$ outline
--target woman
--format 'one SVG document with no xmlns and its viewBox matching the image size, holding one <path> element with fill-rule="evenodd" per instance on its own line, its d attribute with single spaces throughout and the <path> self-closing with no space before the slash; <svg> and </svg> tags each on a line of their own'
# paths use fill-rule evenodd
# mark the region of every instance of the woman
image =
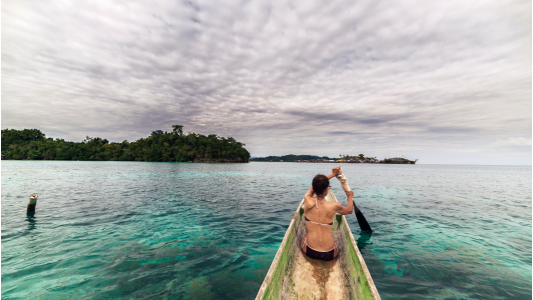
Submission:
<svg viewBox="0 0 533 300">
<path fill-rule="evenodd" d="M 340 174 L 340 167 L 334 167 L 331 174 L 327 176 L 319 174 L 315 176 L 312 182 L 312 186 L 305 195 L 304 210 L 307 232 L 302 241 L 301 246 L 302 251 L 308 256 L 312 258 L 327 261 L 332 260 L 337 257 L 339 250 L 334 240 L 332 233 L 333 219 L 337 213 L 344 215 L 353 213 L 353 191 L 346 192 L 348 199 L 348 206 L 344 207 L 338 202 L 331 202 L 324 200 L 328 192 L 329 183 L 329 179 Z"/>
</svg>

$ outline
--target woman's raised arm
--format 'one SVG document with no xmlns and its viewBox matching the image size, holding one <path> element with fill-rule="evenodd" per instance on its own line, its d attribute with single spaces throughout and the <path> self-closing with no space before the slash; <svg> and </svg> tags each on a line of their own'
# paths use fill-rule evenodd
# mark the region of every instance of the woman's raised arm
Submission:
<svg viewBox="0 0 533 300">
<path fill-rule="evenodd" d="M 346 192 L 346 194 L 348 197 L 348 205 L 349 206 L 345 207 L 338 202 L 337 203 L 337 208 L 336 206 L 337 212 L 338 213 L 343 215 L 347 215 L 352 213 L 353 211 L 353 205 L 354 207 L 353 198 L 354 192 L 352 191 L 348 191 L 350 192 Z"/>
<path fill-rule="evenodd" d="M 313 187 L 312 187 L 306 192 L 305 197 L 312 197 L 314 193 Z"/>
</svg>

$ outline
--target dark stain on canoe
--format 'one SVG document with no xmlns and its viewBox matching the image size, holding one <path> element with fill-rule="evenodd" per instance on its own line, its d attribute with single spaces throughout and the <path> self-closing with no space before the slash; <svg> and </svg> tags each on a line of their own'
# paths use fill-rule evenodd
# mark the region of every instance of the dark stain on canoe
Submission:
<svg viewBox="0 0 533 300">
<path fill-rule="evenodd" d="M 307 261 L 311 264 L 313 268 L 313 272 L 312 276 L 315 280 L 320 290 L 321 294 L 320 300 L 328 300 L 328 294 L 326 286 L 330 276 L 330 273 L 338 258 L 331 261 L 323 261 L 310 258 L 304 255 Z"/>
</svg>

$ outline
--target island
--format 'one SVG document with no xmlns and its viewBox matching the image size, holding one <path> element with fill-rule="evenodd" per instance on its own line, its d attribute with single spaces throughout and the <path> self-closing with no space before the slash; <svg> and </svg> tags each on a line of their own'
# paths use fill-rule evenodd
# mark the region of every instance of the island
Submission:
<svg viewBox="0 0 533 300">
<path fill-rule="evenodd" d="M 120 142 L 110 142 L 106 139 L 88 136 L 81 142 L 73 142 L 62 139 L 47 137 L 38 129 L 25 129 L 21 130 L 11 129 L 1 130 L 1 149 L 2 159 L 27 160 L 63 160 L 98 161 L 136 161 L 159 162 L 230 162 L 245 163 L 249 162 L 250 153 L 244 148 L 245 144 L 241 143 L 230 137 L 226 138 L 211 134 L 206 136 L 194 133 L 183 134 L 183 125 L 173 125 L 170 132 L 159 130 L 153 131 L 150 136 L 131 142 L 126 141 Z"/>
<path fill-rule="evenodd" d="M 385 158 L 380 160 L 375 157 L 365 157 L 363 153 L 356 156 L 346 155 L 339 155 L 339 158 L 331 158 L 326 156 L 308 155 L 298 155 L 291 154 L 282 156 L 277 156 L 257 157 L 251 158 L 251 161 L 260 162 L 297 162 L 320 163 L 371 163 L 394 164 L 415 164 L 419 159 L 411 160 L 404 157 Z"/>
</svg>

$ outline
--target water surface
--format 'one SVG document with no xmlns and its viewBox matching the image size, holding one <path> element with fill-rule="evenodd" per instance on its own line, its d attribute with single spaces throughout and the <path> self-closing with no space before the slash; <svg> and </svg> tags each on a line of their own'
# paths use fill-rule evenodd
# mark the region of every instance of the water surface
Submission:
<svg viewBox="0 0 533 300">
<path fill-rule="evenodd" d="M 294 213 L 315 174 L 330 172 L 332 164 L 276 163 L 217 164 L 121 162 L 2 161 L 2 297 L 8 299 L 109 299 L 154 298 L 169 299 L 254 299 Z M 343 169 L 356 193 L 355 200 L 375 232 L 371 235 L 361 233 L 354 215 L 347 217 L 382 299 L 531 299 L 531 167 L 422 165 L 389 165 L 343 164 Z M 28 197 L 32 192 L 40 195 L 35 213 L 25 213 Z M 332 179 L 332 186 L 339 199 L 343 199 L 339 183 Z"/>
</svg>

